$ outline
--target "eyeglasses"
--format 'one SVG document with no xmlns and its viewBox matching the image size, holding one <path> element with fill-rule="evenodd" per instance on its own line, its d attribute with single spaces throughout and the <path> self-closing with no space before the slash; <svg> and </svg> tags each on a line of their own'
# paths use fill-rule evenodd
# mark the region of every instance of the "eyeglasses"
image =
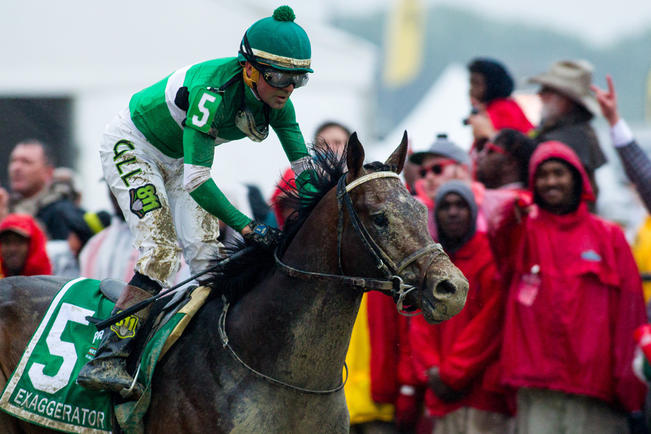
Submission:
<svg viewBox="0 0 651 434">
<path fill-rule="evenodd" d="M 442 174 L 446 166 L 459 164 L 453 160 L 443 160 L 445 161 L 440 161 L 430 166 L 421 168 L 419 171 L 420 177 L 423 178 L 430 172 L 437 176 Z"/>
<path fill-rule="evenodd" d="M 307 73 L 293 73 L 270 68 L 260 68 L 260 72 L 264 80 L 271 86 L 275 88 L 284 88 L 292 84 L 297 88 L 304 86 L 308 83 L 309 77 Z"/>
<path fill-rule="evenodd" d="M 489 154 L 496 153 L 497 153 L 505 155 L 509 153 L 504 149 L 500 147 L 489 141 L 484 141 L 486 142 L 481 142 L 477 144 L 476 149 L 478 153 L 482 153 L 484 152 Z"/>
</svg>

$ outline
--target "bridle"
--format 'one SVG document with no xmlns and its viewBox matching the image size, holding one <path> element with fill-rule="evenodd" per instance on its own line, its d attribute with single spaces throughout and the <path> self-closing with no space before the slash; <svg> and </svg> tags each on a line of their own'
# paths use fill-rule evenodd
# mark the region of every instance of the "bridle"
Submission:
<svg viewBox="0 0 651 434">
<path fill-rule="evenodd" d="M 326 281 L 346 285 L 362 292 L 376 290 L 391 296 L 395 301 L 399 313 L 408 316 L 416 315 L 404 311 L 404 299 L 411 292 L 417 288 L 413 285 L 405 284 L 399 274 L 407 267 L 422 256 L 432 252 L 444 252 L 440 244 L 432 242 L 422 248 L 415 251 L 397 263 L 378 245 L 360 220 L 349 194 L 351 190 L 369 181 L 384 178 L 400 178 L 397 173 L 389 171 L 380 171 L 371 173 L 358 178 L 346 185 L 346 173 L 339 180 L 337 186 L 337 198 L 339 211 L 337 229 L 337 249 L 339 274 L 333 274 L 302 270 L 291 266 L 283 262 L 278 255 L 278 248 L 274 253 L 274 258 L 279 269 L 289 276 L 306 280 L 315 280 Z M 366 250 L 372 255 L 377 267 L 384 275 L 385 279 L 348 276 L 344 274 L 341 259 L 341 252 L 343 233 L 343 223 L 345 210 L 347 212 L 352 226 L 361 239 Z M 346 374 L 345 379 L 335 388 L 319 390 L 305 388 L 283 382 L 258 371 L 243 361 L 230 345 L 226 330 L 226 320 L 230 303 L 223 295 L 223 308 L 219 320 L 218 330 L 223 347 L 229 350 L 232 356 L 247 369 L 259 377 L 271 383 L 304 393 L 323 395 L 341 391 L 348 380 L 348 368 L 344 361 L 344 366 Z"/>
<path fill-rule="evenodd" d="M 400 275 L 403 270 L 422 256 L 436 251 L 444 252 L 440 244 L 432 242 L 410 254 L 397 263 L 377 244 L 360 219 L 355 209 L 349 193 L 355 188 L 369 181 L 384 178 L 400 178 L 397 173 L 390 171 L 382 171 L 368 174 L 354 180 L 346 186 L 346 173 L 339 180 L 337 186 L 337 194 L 339 213 L 337 227 L 337 249 L 339 274 L 333 274 L 301 270 L 285 263 L 278 257 L 278 250 L 274 253 L 276 263 L 281 271 L 292 277 L 308 280 L 315 280 L 328 281 L 352 287 L 363 292 L 375 290 L 385 293 L 393 298 L 400 314 L 408 316 L 415 315 L 404 311 L 404 298 L 417 287 L 416 286 L 404 283 Z M 365 248 L 372 256 L 376 264 L 377 269 L 384 275 L 385 279 L 348 276 L 344 274 L 341 259 L 344 216 L 345 210 L 348 214 L 352 227 L 359 236 Z"/>
</svg>

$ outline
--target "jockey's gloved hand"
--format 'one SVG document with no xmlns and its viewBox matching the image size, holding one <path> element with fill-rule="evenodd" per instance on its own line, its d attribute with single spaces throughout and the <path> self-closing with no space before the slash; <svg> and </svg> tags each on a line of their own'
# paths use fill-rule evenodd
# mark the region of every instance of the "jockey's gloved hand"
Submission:
<svg viewBox="0 0 651 434">
<path fill-rule="evenodd" d="M 261 247 L 267 249 L 274 249 L 278 244 L 281 237 L 281 231 L 275 228 L 259 222 L 251 221 L 247 226 L 250 230 L 250 232 L 243 233 L 243 238 L 247 244 Z"/>
</svg>

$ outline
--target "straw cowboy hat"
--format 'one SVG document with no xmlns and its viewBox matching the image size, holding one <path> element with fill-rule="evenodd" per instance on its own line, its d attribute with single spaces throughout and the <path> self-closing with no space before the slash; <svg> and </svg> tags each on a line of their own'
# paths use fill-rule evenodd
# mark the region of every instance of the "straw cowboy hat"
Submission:
<svg viewBox="0 0 651 434">
<path fill-rule="evenodd" d="M 591 64 L 584 60 L 573 61 L 567 60 L 553 63 L 549 71 L 530 78 L 528 82 L 537 83 L 550 88 L 569 98 L 584 107 L 594 115 L 598 115 L 600 112 L 599 104 L 590 89 L 593 68 Z"/>
</svg>

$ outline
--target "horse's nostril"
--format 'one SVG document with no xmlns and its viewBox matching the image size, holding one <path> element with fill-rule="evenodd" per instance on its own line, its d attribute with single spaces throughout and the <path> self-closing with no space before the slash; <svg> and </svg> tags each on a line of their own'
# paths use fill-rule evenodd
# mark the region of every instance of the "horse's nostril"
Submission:
<svg viewBox="0 0 651 434">
<path fill-rule="evenodd" d="M 452 295 L 456 293 L 456 287 L 448 280 L 443 280 L 436 285 L 435 293 L 443 295 Z"/>
</svg>

